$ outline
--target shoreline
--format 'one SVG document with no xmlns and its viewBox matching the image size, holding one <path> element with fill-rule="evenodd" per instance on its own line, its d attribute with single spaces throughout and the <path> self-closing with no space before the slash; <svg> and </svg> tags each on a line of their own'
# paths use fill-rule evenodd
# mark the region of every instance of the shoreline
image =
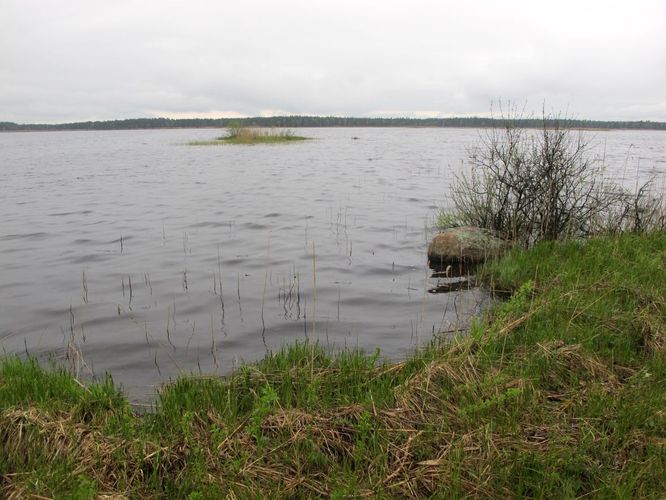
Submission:
<svg viewBox="0 0 666 500">
<path fill-rule="evenodd" d="M 8 496 L 90 496 L 109 494 L 131 497 L 156 496 L 202 498 L 225 496 L 420 496 L 580 496 L 585 495 L 658 497 L 666 488 L 666 325 L 663 313 L 666 302 L 666 233 L 623 235 L 566 243 L 541 243 L 528 252 L 516 250 L 485 266 L 481 279 L 513 294 L 472 326 L 469 335 L 449 342 L 436 340 L 401 363 L 381 363 L 379 355 L 345 351 L 333 356 L 314 344 L 295 344 L 225 377 L 184 377 L 164 387 L 154 411 L 138 414 L 110 379 L 84 386 L 64 372 L 42 369 L 33 362 L 7 358 L 0 363 L 0 413 L 2 493 Z"/>
<path fill-rule="evenodd" d="M 237 126 L 243 127 L 280 128 L 473 128 L 482 129 L 502 128 L 508 124 L 523 128 L 536 129 L 543 128 L 544 122 L 543 118 L 523 118 L 461 117 L 439 118 L 385 118 L 317 116 L 277 116 L 271 117 L 219 118 L 204 119 L 137 118 L 55 123 L 18 123 L 7 121 L 0 121 L 0 132 L 17 131 L 131 130 L 202 128 L 225 128 Z M 653 130 L 662 131 L 666 130 L 666 122 L 651 120 L 599 120 L 562 117 L 546 119 L 544 124 L 580 130 Z"/>
</svg>

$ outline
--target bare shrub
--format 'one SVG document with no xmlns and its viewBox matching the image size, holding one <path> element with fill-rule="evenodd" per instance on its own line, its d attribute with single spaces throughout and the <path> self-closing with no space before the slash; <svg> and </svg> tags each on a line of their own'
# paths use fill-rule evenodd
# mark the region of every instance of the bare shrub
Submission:
<svg viewBox="0 0 666 500">
<path fill-rule="evenodd" d="M 666 231 L 666 206 L 663 195 L 655 185 L 656 180 L 652 179 L 637 187 L 634 192 L 616 186 L 615 202 L 610 206 L 594 220 L 594 233 L 611 234 L 626 232 L 633 232 L 637 233 L 655 231 Z"/>
<path fill-rule="evenodd" d="M 595 233 L 631 230 L 642 231 L 665 226 L 666 214 L 661 198 L 651 195 L 648 183 L 634 194 L 605 180 L 603 160 L 592 155 L 590 144 L 582 131 L 570 128 L 568 117 L 543 113 L 541 129 L 531 130 L 519 126 L 521 117 L 514 108 L 502 116 L 501 125 L 488 130 L 482 138 L 480 144 L 470 152 L 471 172 L 457 175 L 452 187 L 453 212 L 441 214 L 440 221 L 443 225 L 470 225 L 484 228 L 527 248 L 538 241 L 584 237 Z"/>
</svg>

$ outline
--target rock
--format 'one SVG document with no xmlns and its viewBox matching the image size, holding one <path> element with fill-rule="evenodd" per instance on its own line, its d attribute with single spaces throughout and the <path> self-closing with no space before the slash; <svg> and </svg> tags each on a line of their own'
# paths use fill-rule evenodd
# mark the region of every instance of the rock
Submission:
<svg viewBox="0 0 666 500">
<path fill-rule="evenodd" d="M 428 249 L 428 257 L 431 267 L 443 267 L 454 264 L 474 264 L 483 262 L 488 258 L 500 255 L 508 246 L 506 242 L 496 237 L 486 230 L 476 227 L 458 227 L 445 230 L 435 235 Z"/>
</svg>

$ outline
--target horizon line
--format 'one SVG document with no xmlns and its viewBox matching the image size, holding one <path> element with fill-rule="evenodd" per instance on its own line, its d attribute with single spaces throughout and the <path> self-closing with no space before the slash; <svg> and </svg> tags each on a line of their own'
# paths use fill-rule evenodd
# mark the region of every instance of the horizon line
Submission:
<svg viewBox="0 0 666 500">
<path fill-rule="evenodd" d="M 485 120 L 493 122 L 512 121 L 535 122 L 542 122 L 544 117 L 529 116 L 525 117 L 503 117 L 475 115 L 468 115 L 441 117 L 379 116 L 369 116 L 301 114 L 282 114 L 284 115 L 257 116 L 181 117 L 175 118 L 163 116 L 99 119 L 82 119 L 69 121 L 51 122 L 20 122 L 5 120 L 0 120 L 0 125 L 8 125 L 34 127 L 39 126 L 51 127 L 100 123 L 143 121 L 157 121 L 161 120 L 173 122 L 188 121 L 206 122 L 223 121 L 267 121 L 279 119 L 296 119 L 301 118 L 314 119 L 347 120 L 389 121 L 396 120 L 418 122 L 436 121 Z M 666 125 L 666 121 L 647 119 L 611 119 L 577 118 L 566 116 L 551 115 L 545 117 L 545 121 L 615 123 L 646 123 Z"/>
</svg>

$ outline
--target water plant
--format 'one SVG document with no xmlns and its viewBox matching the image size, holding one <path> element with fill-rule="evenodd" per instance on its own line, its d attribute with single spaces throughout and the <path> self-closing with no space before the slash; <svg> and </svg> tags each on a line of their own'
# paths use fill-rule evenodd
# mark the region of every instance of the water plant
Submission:
<svg viewBox="0 0 666 500">
<path fill-rule="evenodd" d="M 255 127 L 242 126 L 238 124 L 231 124 L 227 129 L 227 134 L 219 137 L 213 140 L 205 141 L 196 141 L 188 143 L 191 145 L 207 145 L 230 144 L 269 144 L 290 142 L 306 140 L 308 138 L 296 135 L 290 129 L 277 129 L 271 128 L 267 129 Z"/>
</svg>

